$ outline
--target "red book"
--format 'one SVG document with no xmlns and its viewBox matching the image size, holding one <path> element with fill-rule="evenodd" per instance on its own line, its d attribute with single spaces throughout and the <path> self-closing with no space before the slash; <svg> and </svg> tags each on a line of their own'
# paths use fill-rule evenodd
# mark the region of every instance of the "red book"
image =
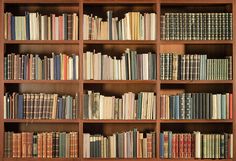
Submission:
<svg viewBox="0 0 236 161">
<path fill-rule="evenodd" d="M 187 158 L 188 148 L 188 134 L 184 134 L 184 158 Z"/>
<path fill-rule="evenodd" d="M 176 140 L 175 139 L 177 134 L 173 134 L 172 139 L 172 157 L 175 158 L 176 158 Z"/>
<path fill-rule="evenodd" d="M 152 157 L 152 134 L 148 133 L 147 134 L 147 157 L 150 158 Z"/>
<path fill-rule="evenodd" d="M 47 133 L 43 133 L 42 135 L 43 135 L 42 139 L 43 137 L 43 147 L 42 145 L 43 149 L 42 147 L 43 154 L 43 158 L 46 158 L 47 156 Z"/>
<path fill-rule="evenodd" d="M 175 153 L 177 154 L 175 154 L 177 159 L 178 157 L 179 159 L 179 134 L 176 134 L 175 141 Z"/>
<path fill-rule="evenodd" d="M 180 158 L 184 158 L 184 134 L 179 134 L 179 156 Z"/>
<path fill-rule="evenodd" d="M 13 138 L 11 139 L 13 139 L 12 143 L 13 141 L 13 146 L 12 150 L 13 158 L 16 158 L 18 155 L 18 148 L 17 150 L 18 146 L 17 143 L 19 142 L 17 141 L 18 139 L 17 133 L 13 133 Z"/>
<path fill-rule="evenodd" d="M 232 93 L 230 93 L 229 96 L 229 119 L 232 119 L 232 109 L 233 105 L 232 100 Z"/>
<path fill-rule="evenodd" d="M 166 95 L 161 95 L 161 113 L 160 111 L 161 115 L 161 119 L 165 119 L 165 105 L 166 107 L 165 103 L 165 99 Z"/>
<path fill-rule="evenodd" d="M 51 15 L 52 27 L 52 32 L 51 30 L 52 34 L 52 40 L 56 40 L 56 31 L 55 18 L 55 14 L 53 14 Z"/>
<path fill-rule="evenodd" d="M 59 40 L 63 40 L 62 37 L 62 16 L 59 16 Z"/>
<path fill-rule="evenodd" d="M 191 134 L 187 134 L 187 158 L 191 158 Z"/>
<path fill-rule="evenodd" d="M 52 133 L 47 133 L 47 158 L 52 158 Z"/>
</svg>

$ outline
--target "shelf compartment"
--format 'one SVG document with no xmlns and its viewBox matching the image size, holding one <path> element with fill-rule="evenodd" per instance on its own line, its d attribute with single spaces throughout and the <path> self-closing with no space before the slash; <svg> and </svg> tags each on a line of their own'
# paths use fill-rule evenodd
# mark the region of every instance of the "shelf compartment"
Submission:
<svg viewBox="0 0 236 161">
<path fill-rule="evenodd" d="M 160 43 L 160 45 L 165 45 L 170 44 L 168 45 L 175 44 L 209 44 L 207 45 L 214 44 L 233 44 L 233 41 L 231 40 L 161 40 Z"/>
<path fill-rule="evenodd" d="M 107 136 L 114 134 L 112 133 L 120 132 L 124 132 L 129 130 L 133 130 L 135 128 L 140 131 L 143 132 L 147 132 L 156 131 L 156 125 L 154 122 L 153 124 L 149 123 L 150 124 L 144 123 L 134 123 L 130 124 L 122 123 L 117 124 L 111 123 L 84 123 L 83 126 L 83 133 L 89 133 L 93 135 L 94 134 L 101 134 Z"/>
<path fill-rule="evenodd" d="M 35 124 L 33 124 L 28 122 L 26 123 L 14 123 L 14 127 L 12 124 L 13 123 L 5 123 L 4 126 L 5 131 L 21 132 L 25 131 L 30 132 L 46 132 L 59 131 L 57 132 L 63 131 L 68 132 L 72 131 L 76 131 L 79 132 L 79 123 L 69 123 L 71 124 L 65 123 L 52 123 L 54 124 L 48 123 L 38 123 L 36 127 Z"/>
<path fill-rule="evenodd" d="M 4 3 L 15 3 L 19 4 L 24 3 L 22 4 L 29 3 L 38 3 L 36 4 L 40 3 L 38 4 L 42 3 L 46 3 L 44 1 L 34 0 L 29 1 L 27 0 L 20 0 L 22 1 L 16 0 L 4 0 Z M 68 1 L 62 0 L 47 0 L 47 3 L 54 3 L 52 4 L 59 3 L 67 3 L 65 4 L 70 3 L 78 3 L 81 1 L 79 0 L 66 0 Z"/>
<path fill-rule="evenodd" d="M 194 119 L 191 119 L 187 120 L 160 120 L 161 125 L 162 124 L 165 124 L 172 123 L 170 124 L 175 123 L 183 123 L 187 124 L 198 123 L 202 123 L 204 124 L 207 123 L 205 124 L 210 123 L 233 123 L 233 120 L 221 120 L 217 119 L 217 120 L 210 119 L 206 120 L 199 119 L 195 120 L 197 119 L 192 120 Z"/>
<path fill-rule="evenodd" d="M 81 42 L 78 40 L 4 40 L 4 44 L 68 44 L 66 45 L 75 44 L 77 45 Z"/>
<path fill-rule="evenodd" d="M 233 80 L 161 80 L 160 83 L 163 84 L 233 84 Z"/>
<path fill-rule="evenodd" d="M 86 45 L 91 44 L 104 44 L 119 45 L 134 45 L 132 44 L 137 45 L 156 45 L 157 43 L 157 41 L 153 40 L 85 40 L 82 42 Z"/>
<path fill-rule="evenodd" d="M 160 127 L 160 132 L 165 131 L 172 131 L 175 133 L 191 133 L 194 131 L 199 131 L 202 133 L 225 133 L 223 132 L 232 133 L 233 131 L 233 126 L 231 122 L 227 122 L 222 123 L 222 122 L 216 124 L 211 122 L 212 123 L 205 123 L 200 122 L 196 123 L 176 123 L 161 124 Z"/>
<path fill-rule="evenodd" d="M 78 84 L 82 82 L 78 80 L 4 80 L 4 84 L 42 84 L 40 83 L 52 84 L 56 83 L 60 84 L 64 84 L 64 83 L 66 84 L 71 83 L 69 84 L 73 83 L 71 84 Z"/>
<path fill-rule="evenodd" d="M 123 161 L 137 161 L 135 160 L 142 161 L 157 161 L 157 159 L 155 158 L 84 158 L 81 160 L 87 161 L 91 161 L 89 160 L 94 161 L 116 161 L 114 160 Z"/>
<path fill-rule="evenodd" d="M 84 80 L 83 83 L 88 84 L 107 84 L 105 83 L 114 84 L 155 84 L 158 82 L 155 80 Z"/>
<path fill-rule="evenodd" d="M 41 123 L 51 123 L 49 124 L 53 123 L 51 124 L 64 123 L 62 124 L 66 123 L 70 124 L 71 123 L 79 123 L 80 120 L 78 119 L 28 119 L 30 120 L 26 119 L 4 119 L 4 123 L 30 123 L 28 124 L 33 123 L 33 124 L 36 123 L 34 124 Z"/>
<path fill-rule="evenodd" d="M 137 123 L 150 124 L 148 123 L 152 124 L 155 124 L 156 122 L 156 120 L 108 120 L 102 119 L 104 120 L 91 119 L 87 120 L 89 119 L 85 120 L 85 119 L 81 121 L 84 123 L 117 123 L 117 124 L 121 123 L 128 124 Z"/>
</svg>

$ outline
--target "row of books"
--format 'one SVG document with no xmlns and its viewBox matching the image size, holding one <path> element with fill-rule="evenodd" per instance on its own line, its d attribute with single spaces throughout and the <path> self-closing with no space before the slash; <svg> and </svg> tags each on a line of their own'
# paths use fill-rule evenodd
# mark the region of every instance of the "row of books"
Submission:
<svg viewBox="0 0 236 161">
<path fill-rule="evenodd" d="M 98 92 L 91 91 L 87 91 L 87 94 L 84 94 L 84 118 L 87 119 L 136 119 L 140 120 L 141 119 L 156 119 L 156 97 L 153 92 L 141 92 L 137 94 L 137 100 L 135 97 L 135 93 L 129 92 L 122 95 L 122 98 L 117 98 L 114 96 L 105 96 L 101 94 Z"/>
<path fill-rule="evenodd" d="M 151 132 L 145 133 L 140 132 L 136 129 L 132 129 L 134 130 L 120 133 L 115 133 L 110 136 L 103 136 L 99 134 L 95 135 L 91 135 L 88 133 L 84 133 L 83 136 L 83 150 L 84 148 L 83 154 L 84 158 L 155 158 L 156 156 L 156 147 L 155 149 L 156 143 L 156 136 L 155 132 Z"/>
<path fill-rule="evenodd" d="M 207 55 L 196 55 L 198 54 L 190 55 L 179 55 L 175 53 L 161 53 L 160 58 L 160 74 L 161 80 L 232 80 L 232 56 L 226 56 L 225 59 L 211 59 L 207 58 Z"/>
<path fill-rule="evenodd" d="M 78 40 L 78 31 L 79 25 L 77 13 L 75 13 L 69 14 L 65 13 L 59 16 L 56 16 L 56 14 L 46 15 L 41 14 L 37 12 L 33 13 L 26 12 L 25 15 L 21 16 L 15 16 L 10 12 L 6 12 L 4 15 L 4 38 L 7 40 Z"/>
<path fill-rule="evenodd" d="M 4 98 L 4 119 L 76 119 L 78 114 L 79 104 L 79 97 L 77 93 L 76 93 L 75 97 L 68 95 L 59 96 L 58 94 L 36 93 L 24 93 L 22 94 L 14 92 L 12 94 L 8 93 L 5 93 Z"/>
<path fill-rule="evenodd" d="M 233 108 L 232 99 L 232 93 L 219 94 L 207 93 L 180 93 L 182 94 L 170 95 L 161 95 L 161 119 L 232 119 L 232 106 Z"/>
<path fill-rule="evenodd" d="M 232 33 L 233 29 L 232 24 L 232 13 L 166 13 L 163 15 L 161 15 L 161 39 L 164 40 L 232 40 Z"/>
<path fill-rule="evenodd" d="M 4 151 L 5 157 L 12 158 L 28 158 L 32 157 L 41 158 L 77 158 L 78 156 L 78 132 L 44 132 L 40 133 L 32 132 L 23 132 L 19 133 L 11 132 L 5 132 L 5 138 L 4 140 L 5 144 Z"/>
<path fill-rule="evenodd" d="M 143 80 L 152 80 L 156 79 L 156 54 L 152 54 L 151 52 L 141 54 L 137 54 L 137 51 L 133 51 L 129 49 L 126 49 L 124 53 L 122 54 L 121 58 L 115 57 L 117 56 L 112 57 L 108 55 L 102 55 L 102 53 L 98 52 L 99 53 L 91 52 L 87 51 L 87 52 L 83 54 L 83 72 L 83 78 L 86 80 L 138 80 L 136 79 Z"/>
<path fill-rule="evenodd" d="M 154 13 L 129 12 L 124 15 L 124 18 L 120 19 L 120 21 L 118 17 L 113 17 L 113 11 L 107 11 L 107 20 L 104 21 L 103 19 L 97 16 L 84 14 L 83 19 L 83 34 L 84 40 L 156 40 L 156 14 Z"/>
<path fill-rule="evenodd" d="M 74 54 L 70 56 L 62 53 L 58 54 L 52 53 L 51 56 L 43 56 L 36 54 L 18 54 L 12 53 L 4 57 L 4 79 L 7 80 L 78 80 L 79 78 L 79 56 Z"/>
<path fill-rule="evenodd" d="M 172 131 L 165 131 L 161 133 L 160 134 L 160 158 L 200 158 L 205 159 L 209 158 L 214 159 L 226 159 L 233 158 L 233 134 L 223 133 L 225 134 L 201 134 L 201 132 L 197 131 L 193 132 L 193 134 L 187 133 L 172 133 Z"/>
</svg>

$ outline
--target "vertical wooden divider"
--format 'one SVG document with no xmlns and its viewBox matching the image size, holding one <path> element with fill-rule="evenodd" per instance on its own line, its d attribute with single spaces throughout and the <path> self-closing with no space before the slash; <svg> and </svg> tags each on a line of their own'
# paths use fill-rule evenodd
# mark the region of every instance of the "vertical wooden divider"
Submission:
<svg viewBox="0 0 236 161">
<path fill-rule="evenodd" d="M 80 82 L 79 86 L 80 86 L 79 90 L 80 100 L 80 108 L 79 125 L 79 159 L 82 160 L 83 158 L 83 0 L 79 0 L 80 4 L 79 2 L 79 52 L 80 58 L 79 56 L 80 62 Z"/>
</svg>

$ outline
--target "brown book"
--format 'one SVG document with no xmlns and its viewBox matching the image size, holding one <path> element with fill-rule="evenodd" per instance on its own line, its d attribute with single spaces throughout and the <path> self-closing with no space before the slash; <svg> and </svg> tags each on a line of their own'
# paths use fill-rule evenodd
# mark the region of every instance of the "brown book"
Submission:
<svg viewBox="0 0 236 161">
<path fill-rule="evenodd" d="M 38 146 L 37 144 L 38 148 L 38 158 L 42 158 L 43 156 L 43 149 L 42 151 L 43 145 L 43 134 L 41 133 L 36 134 L 38 135 L 38 144 L 37 142 Z"/>
<path fill-rule="evenodd" d="M 17 156 L 18 158 L 22 157 L 22 134 L 20 133 L 18 133 L 17 144 L 18 147 L 17 148 L 18 152 L 17 150 Z"/>
<path fill-rule="evenodd" d="M 27 135 L 27 157 L 32 157 L 32 151 L 33 147 L 32 149 L 33 145 L 33 133 L 32 132 L 28 132 Z"/>
<path fill-rule="evenodd" d="M 78 132 L 74 132 L 74 157 L 77 158 L 78 156 Z"/>
<path fill-rule="evenodd" d="M 152 158 L 152 134 L 151 133 L 147 133 L 147 156 L 148 158 Z"/>
<path fill-rule="evenodd" d="M 22 132 L 22 158 L 26 158 L 27 156 L 27 133 L 26 132 Z"/>
<path fill-rule="evenodd" d="M 70 132 L 70 136 L 69 140 L 70 148 L 69 155 L 70 153 L 69 157 L 72 158 L 74 157 L 74 133 L 72 132 Z"/>
<path fill-rule="evenodd" d="M 60 133 L 56 132 L 56 143 L 55 147 L 56 145 L 55 150 L 55 156 L 56 158 L 59 157 L 59 134 Z"/>
<path fill-rule="evenodd" d="M 68 14 L 67 24 L 68 30 L 67 29 L 68 33 L 68 37 L 67 35 L 68 40 L 72 40 L 72 22 L 73 24 L 72 19 L 72 15 L 70 14 Z"/>
<path fill-rule="evenodd" d="M 18 153 L 17 146 L 18 148 L 17 143 L 18 143 L 17 140 L 18 138 L 17 133 L 13 133 L 13 139 L 12 137 L 13 142 L 12 140 L 13 144 L 13 149 L 12 147 L 13 151 L 12 153 L 13 155 L 12 154 L 13 158 L 16 158 L 17 156 L 17 151 Z"/>
<path fill-rule="evenodd" d="M 43 158 L 46 158 L 47 156 L 47 133 L 43 133 L 42 135 L 44 136 L 42 138 L 43 142 L 42 140 L 43 144 L 42 149 L 42 154 Z"/>
<path fill-rule="evenodd" d="M 47 158 L 52 158 L 52 133 L 50 132 L 51 133 L 47 133 Z"/>
<path fill-rule="evenodd" d="M 6 158 L 9 157 L 8 154 L 8 145 L 9 139 L 8 141 L 9 136 L 9 132 L 4 132 L 4 155 Z"/>
</svg>

